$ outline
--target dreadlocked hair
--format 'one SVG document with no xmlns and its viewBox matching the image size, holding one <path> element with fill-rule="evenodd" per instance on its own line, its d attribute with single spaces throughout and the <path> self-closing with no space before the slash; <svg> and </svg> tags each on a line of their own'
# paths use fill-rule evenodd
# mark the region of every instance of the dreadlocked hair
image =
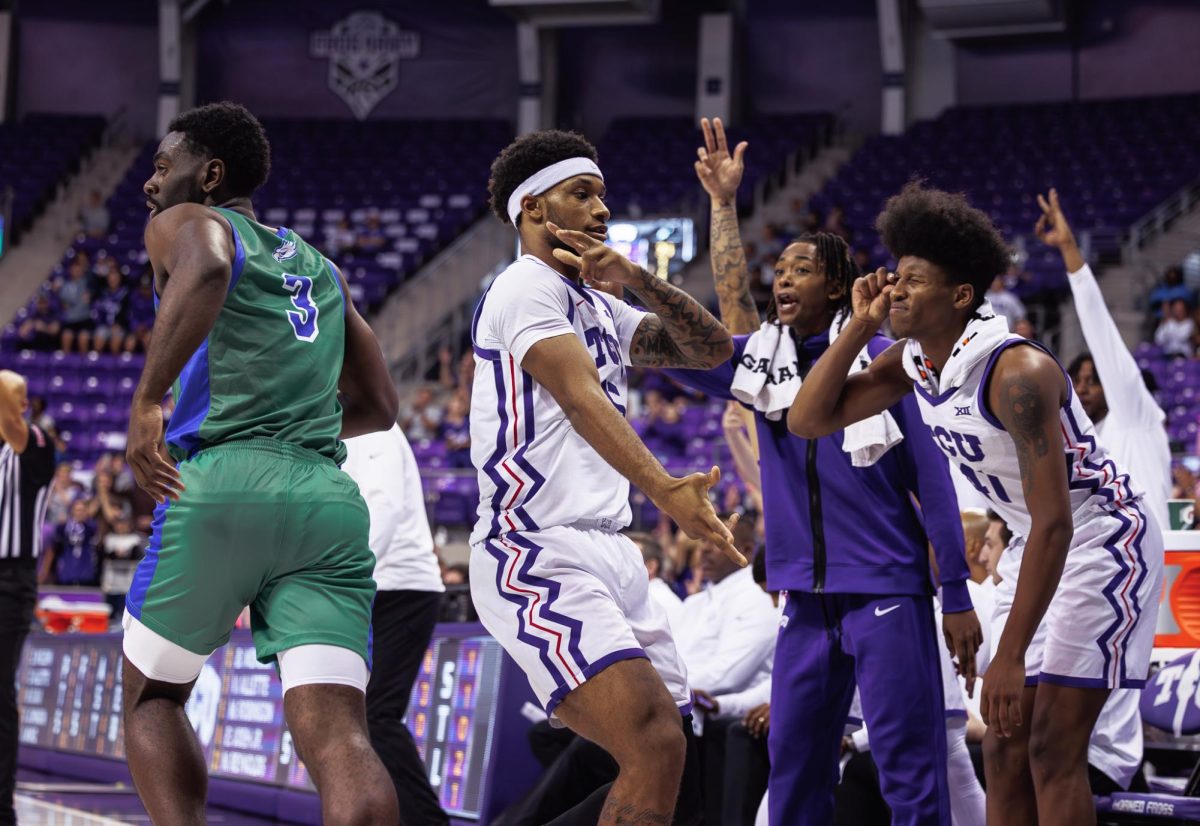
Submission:
<svg viewBox="0 0 1200 826">
<path fill-rule="evenodd" d="M 833 300 L 837 302 L 833 315 L 842 314 L 843 323 L 848 318 L 851 305 L 853 284 L 862 273 L 857 263 L 854 259 L 847 243 L 841 236 L 829 232 L 803 233 L 788 244 L 805 243 L 813 244 L 816 250 L 817 263 L 823 272 L 829 286 L 836 285 L 841 288 L 839 295 Z M 767 320 L 772 323 L 777 323 L 778 316 L 773 293 L 767 306 Z"/>
</svg>

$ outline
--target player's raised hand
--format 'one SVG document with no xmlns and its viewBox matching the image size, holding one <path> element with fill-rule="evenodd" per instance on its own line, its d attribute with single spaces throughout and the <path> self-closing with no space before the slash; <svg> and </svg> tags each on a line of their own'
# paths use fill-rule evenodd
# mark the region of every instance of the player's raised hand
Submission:
<svg viewBox="0 0 1200 826">
<path fill-rule="evenodd" d="M 723 123 L 719 117 L 710 122 L 706 117 L 701 122 L 705 145 L 697 149 L 698 159 L 694 164 L 696 174 L 705 190 L 713 200 L 725 204 L 733 203 L 744 172 L 744 153 L 748 145 L 745 141 L 740 142 L 730 154 Z"/>
<path fill-rule="evenodd" d="M 891 296 L 897 277 L 883 268 L 874 271 L 855 280 L 852 290 L 852 310 L 855 318 L 877 328 L 887 319 L 891 304 Z"/>
<path fill-rule="evenodd" d="M 642 269 L 617 251 L 596 238 L 584 232 L 563 229 L 549 221 L 546 228 L 574 251 L 558 248 L 552 250 L 553 256 L 559 261 L 578 270 L 587 286 L 612 292 L 625 285 L 635 285 L 642 282 Z"/>
<path fill-rule="evenodd" d="M 943 631 L 949 653 L 957 659 L 957 671 L 965 680 L 968 696 L 973 697 L 974 685 L 977 674 L 976 656 L 979 648 L 982 644 L 982 630 L 974 610 L 943 614 Z"/>
<path fill-rule="evenodd" d="M 733 544 L 732 528 L 736 525 L 739 517 L 735 513 L 727 524 L 720 521 L 707 493 L 720 480 L 720 469 L 714 465 L 708 473 L 694 473 L 682 478 L 672 478 L 665 491 L 652 499 L 658 507 L 674 520 L 688 537 L 701 542 L 710 542 L 743 568 L 749 563 L 744 556 Z"/>
<path fill-rule="evenodd" d="M 1058 194 L 1055 188 L 1051 188 L 1047 196 L 1037 194 L 1037 200 L 1042 213 L 1035 226 L 1035 233 L 1042 242 L 1061 249 L 1067 246 L 1072 246 L 1076 243 L 1070 226 L 1061 207 Z"/>
<path fill-rule="evenodd" d="M 1023 723 L 1021 707 L 1021 702 L 1025 686 L 1025 670 L 1023 660 L 1009 657 L 997 656 L 989 664 L 983 679 L 980 708 L 981 716 L 985 724 L 999 737 L 1010 738 Z"/>
<path fill-rule="evenodd" d="M 178 469 L 168 461 L 164 442 L 163 413 L 159 404 L 135 405 L 131 411 L 126 459 L 138 485 L 160 505 L 170 499 L 177 500 L 184 488 Z"/>
</svg>

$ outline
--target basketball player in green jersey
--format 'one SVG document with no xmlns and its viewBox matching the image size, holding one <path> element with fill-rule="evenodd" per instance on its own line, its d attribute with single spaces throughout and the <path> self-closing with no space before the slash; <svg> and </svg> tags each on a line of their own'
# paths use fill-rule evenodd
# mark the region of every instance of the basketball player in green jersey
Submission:
<svg viewBox="0 0 1200 826">
<path fill-rule="evenodd" d="M 159 299 L 154 334 L 131 410 L 127 455 L 138 483 L 158 501 L 149 548 L 134 577 L 124 621 L 124 742 L 134 785 L 155 824 L 203 824 L 207 777 L 201 744 L 183 708 L 208 654 L 226 642 L 240 612 L 249 604 L 257 657 L 279 668 L 287 726 L 319 792 L 325 824 L 393 824 L 399 820 L 393 784 L 369 743 L 363 698 L 369 671 L 373 557 L 368 545 L 368 512 L 354 482 L 337 467 L 347 456 L 342 438 L 391 427 L 397 413 L 398 398 L 374 334 L 352 305 L 343 277 L 330 262 L 291 230 L 260 225 L 249 200 L 269 173 L 270 151 L 262 126 L 243 106 L 220 102 L 177 116 L 154 157 L 154 173 L 144 187 L 152 214 L 144 235 Z M 176 408 L 164 435 L 161 400 L 174 382 Z"/>
</svg>

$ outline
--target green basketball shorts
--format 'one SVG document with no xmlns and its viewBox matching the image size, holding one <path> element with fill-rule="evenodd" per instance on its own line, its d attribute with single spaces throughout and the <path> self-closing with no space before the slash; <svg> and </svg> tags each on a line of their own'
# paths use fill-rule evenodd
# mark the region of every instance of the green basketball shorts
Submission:
<svg viewBox="0 0 1200 826">
<path fill-rule="evenodd" d="M 268 438 L 223 443 L 203 450 L 178 465 L 185 489 L 178 500 L 157 506 L 149 546 L 133 577 L 126 610 L 151 631 L 191 652 L 206 656 L 227 642 L 240 612 L 248 604 L 257 656 L 261 662 L 273 662 L 279 652 L 302 645 L 321 644 L 347 648 L 361 655 L 370 667 L 370 616 L 376 586 L 372 578 L 375 560 L 368 544 L 369 514 L 355 482 L 331 460 L 307 449 Z"/>
</svg>

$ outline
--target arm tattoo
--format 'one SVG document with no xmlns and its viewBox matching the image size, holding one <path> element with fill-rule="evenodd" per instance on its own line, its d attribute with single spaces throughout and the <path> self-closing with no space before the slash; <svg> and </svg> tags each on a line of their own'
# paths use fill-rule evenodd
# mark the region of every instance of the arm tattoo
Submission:
<svg viewBox="0 0 1200 826">
<path fill-rule="evenodd" d="M 759 328 L 760 320 L 756 306 L 750 292 L 748 270 L 744 249 L 740 237 L 736 204 L 719 206 L 714 203 L 711 220 L 710 254 L 714 281 L 722 319 L 732 332 L 739 334 L 754 332 Z"/>
<path fill-rule="evenodd" d="M 1035 478 L 1033 468 L 1036 459 L 1046 455 L 1050 449 L 1043 422 L 1047 413 L 1036 384 L 1028 378 L 1018 375 L 1006 381 L 1003 388 L 1003 398 L 1008 410 L 1011 421 L 1009 429 L 1017 452 L 1024 490 L 1027 497 L 1032 492 Z"/>
<path fill-rule="evenodd" d="M 642 284 L 631 288 L 642 303 L 653 315 L 647 316 L 638 327 L 631 342 L 631 359 L 634 366 L 696 368 L 710 366 L 714 355 L 730 345 L 730 334 L 715 317 L 690 295 L 642 269 Z"/>
<path fill-rule="evenodd" d="M 634 804 L 626 803 L 618 799 L 610 792 L 605 802 L 600 818 L 600 822 L 609 822 L 623 826 L 665 826 L 671 822 L 671 814 L 648 809 L 636 810 Z"/>
</svg>

